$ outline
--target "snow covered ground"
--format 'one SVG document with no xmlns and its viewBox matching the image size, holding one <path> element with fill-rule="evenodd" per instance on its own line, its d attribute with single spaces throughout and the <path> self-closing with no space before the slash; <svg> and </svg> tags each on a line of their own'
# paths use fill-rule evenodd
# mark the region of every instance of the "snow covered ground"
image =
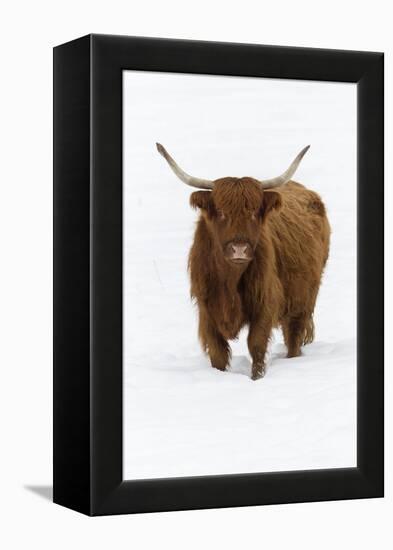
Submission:
<svg viewBox="0 0 393 550">
<path fill-rule="evenodd" d="M 356 86 L 348 84 L 129 72 L 124 73 L 124 479 L 209 475 L 250 472 L 343 467 L 356 466 Z M 332 228 L 331 253 L 315 312 L 316 338 L 299 359 L 286 359 L 280 330 L 274 334 L 265 378 L 256 382 L 250 380 L 250 364 L 244 331 L 233 345 L 233 361 L 228 373 L 215 371 L 201 352 L 197 338 L 197 313 L 189 298 L 189 283 L 186 266 L 197 214 L 188 205 L 190 189 L 178 181 L 155 149 L 155 141 L 160 141 L 187 172 L 212 179 L 225 175 L 267 177 L 281 173 L 304 145 L 312 145 L 294 178 L 320 193 L 326 203 Z"/>
</svg>

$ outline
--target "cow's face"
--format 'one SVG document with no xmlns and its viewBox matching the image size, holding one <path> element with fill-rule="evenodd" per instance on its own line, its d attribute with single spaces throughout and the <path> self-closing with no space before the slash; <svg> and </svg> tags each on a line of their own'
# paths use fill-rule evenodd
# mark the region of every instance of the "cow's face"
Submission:
<svg viewBox="0 0 393 550">
<path fill-rule="evenodd" d="M 192 206 L 200 208 L 205 218 L 208 228 L 224 258 L 232 265 L 246 266 L 253 259 L 255 250 L 263 227 L 263 223 L 270 211 L 281 207 L 281 198 L 278 192 L 263 190 L 257 180 L 248 177 L 240 178 L 229 178 L 216 179 L 212 191 L 197 191 L 192 194 L 190 200 Z"/>
</svg>

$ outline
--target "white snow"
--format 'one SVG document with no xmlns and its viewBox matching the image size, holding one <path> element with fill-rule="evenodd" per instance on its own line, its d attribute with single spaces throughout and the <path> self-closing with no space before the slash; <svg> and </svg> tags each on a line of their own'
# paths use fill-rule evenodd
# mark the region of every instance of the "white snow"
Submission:
<svg viewBox="0 0 393 550">
<path fill-rule="evenodd" d="M 356 466 L 356 86 L 347 84 L 149 73 L 126 71 L 124 75 L 124 457 L 124 479 L 192 476 L 251 472 L 346 467 Z M 189 297 L 189 283 L 186 267 L 197 213 L 190 209 L 188 201 L 191 190 L 177 180 L 155 148 L 155 142 L 160 140 L 185 170 L 200 177 L 241 176 L 270 177 L 281 173 L 304 145 L 312 145 L 294 178 L 320 193 L 326 203 L 332 228 L 331 253 L 315 311 L 316 342 L 303 348 L 303 356 L 287 360 L 280 330 L 276 331 L 270 348 L 267 374 L 261 381 L 251 382 L 245 330 L 232 345 L 233 357 L 230 369 L 225 374 L 212 369 L 197 340 L 197 312 Z"/>
</svg>

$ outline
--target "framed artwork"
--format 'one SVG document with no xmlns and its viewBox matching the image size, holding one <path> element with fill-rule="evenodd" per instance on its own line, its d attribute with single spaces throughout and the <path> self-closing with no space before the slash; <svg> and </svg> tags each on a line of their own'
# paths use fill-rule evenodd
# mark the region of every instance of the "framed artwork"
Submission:
<svg viewBox="0 0 393 550">
<path fill-rule="evenodd" d="M 113 514 L 375 497 L 383 496 L 383 54 L 377 53 L 99 35 L 89 35 L 54 48 L 54 502 L 90 515 Z"/>
</svg>

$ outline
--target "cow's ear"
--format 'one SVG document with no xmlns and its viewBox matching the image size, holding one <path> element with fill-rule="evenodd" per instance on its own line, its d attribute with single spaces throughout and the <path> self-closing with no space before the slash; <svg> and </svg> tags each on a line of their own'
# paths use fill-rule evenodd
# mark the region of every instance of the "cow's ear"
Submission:
<svg viewBox="0 0 393 550">
<path fill-rule="evenodd" d="M 264 191 L 263 195 L 263 199 L 261 209 L 261 214 L 264 218 L 270 211 L 275 210 L 279 210 L 282 205 L 282 201 L 280 193 L 273 191 Z"/>
<path fill-rule="evenodd" d="M 214 215 L 215 209 L 211 191 L 196 191 L 191 194 L 190 199 L 190 205 L 194 208 L 199 208 L 204 211 L 210 216 Z"/>
</svg>

